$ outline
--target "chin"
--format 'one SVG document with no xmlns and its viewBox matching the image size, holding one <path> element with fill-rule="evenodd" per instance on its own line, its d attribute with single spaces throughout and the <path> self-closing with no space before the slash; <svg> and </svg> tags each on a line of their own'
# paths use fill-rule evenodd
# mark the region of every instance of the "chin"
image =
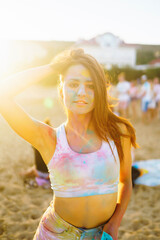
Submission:
<svg viewBox="0 0 160 240">
<path fill-rule="evenodd" d="M 73 114 L 77 114 L 81 115 L 84 114 L 82 115 L 90 113 L 94 110 L 93 109 L 89 110 L 80 109 L 82 110 L 78 109 L 80 110 L 74 110 L 76 109 L 72 110 L 74 109 L 71 110 Z"/>
</svg>

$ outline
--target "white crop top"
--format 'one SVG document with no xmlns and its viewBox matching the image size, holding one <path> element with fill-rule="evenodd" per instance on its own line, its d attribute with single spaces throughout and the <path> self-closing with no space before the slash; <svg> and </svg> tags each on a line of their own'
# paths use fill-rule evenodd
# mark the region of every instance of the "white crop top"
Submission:
<svg viewBox="0 0 160 240">
<path fill-rule="evenodd" d="M 49 176 L 50 176 L 51 186 L 54 191 L 55 196 L 60 197 L 79 197 L 112 193 L 117 192 L 118 188 L 119 176 L 120 165 L 117 150 L 113 141 L 110 141 L 110 145 L 107 142 L 103 141 L 100 149 L 95 152 L 89 153 L 78 153 L 73 151 L 70 147 L 67 140 L 64 123 L 56 129 L 56 136 L 57 140 L 56 147 L 54 154 L 52 158 L 48 164 Z M 113 148 L 111 152 L 110 146 Z M 113 151 L 114 155 L 113 157 L 112 151 Z"/>
</svg>

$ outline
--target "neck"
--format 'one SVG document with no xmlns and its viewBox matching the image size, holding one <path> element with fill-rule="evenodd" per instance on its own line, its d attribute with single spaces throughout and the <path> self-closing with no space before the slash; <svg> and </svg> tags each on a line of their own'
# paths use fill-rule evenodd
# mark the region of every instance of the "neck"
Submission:
<svg viewBox="0 0 160 240">
<path fill-rule="evenodd" d="M 66 130 L 70 132 L 71 133 L 78 135 L 84 136 L 90 131 L 94 131 L 93 123 L 92 119 L 93 115 L 93 112 L 92 112 L 85 114 L 75 114 L 71 112 L 71 113 L 68 114 L 68 118 L 65 125 L 66 126 Z"/>
</svg>

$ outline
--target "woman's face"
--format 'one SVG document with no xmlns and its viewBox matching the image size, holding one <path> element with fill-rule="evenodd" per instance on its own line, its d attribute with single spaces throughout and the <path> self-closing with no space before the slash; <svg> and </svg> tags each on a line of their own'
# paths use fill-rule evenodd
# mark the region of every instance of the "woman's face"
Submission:
<svg viewBox="0 0 160 240">
<path fill-rule="evenodd" d="M 94 89 L 93 82 L 91 76 L 89 72 L 83 65 L 79 64 L 78 65 L 74 65 L 69 67 L 64 76 L 63 91 L 63 100 L 65 107 L 69 110 L 74 113 L 81 114 L 85 114 L 92 111 L 94 108 Z"/>
</svg>

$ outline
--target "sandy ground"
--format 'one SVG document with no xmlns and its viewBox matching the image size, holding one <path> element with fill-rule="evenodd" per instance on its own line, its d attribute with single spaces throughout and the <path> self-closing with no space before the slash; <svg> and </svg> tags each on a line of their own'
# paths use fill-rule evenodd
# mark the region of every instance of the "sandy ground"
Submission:
<svg viewBox="0 0 160 240">
<path fill-rule="evenodd" d="M 22 171 L 33 165 L 33 151 L 30 145 L 16 134 L 8 125 L 0 115 L 0 239 L 5 240 L 31 240 L 38 225 L 41 216 L 48 206 L 52 198 L 53 194 L 50 189 L 36 188 L 30 189 L 25 186 L 22 179 L 19 174 Z M 149 187 L 137 185 L 133 190 L 132 197 L 122 222 L 119 232 L 119 240 L 156 240 L 160 239 L 160 186 L 154 187 Z M 63 110 L 57 98 L 57 91 L 53 88 L 34 87 L 29 89 L 18 97 L 17 101 L 23 106 L 26 111 L 34 117 L 43 121 L 47 115 L 51 120 L 52 125 L 55 127 L 59 126 L 66 118 Z M 137 123 L 133 123 L 137 133 L 137 140 L 141 148 L 135 151 L 135 160 L 145 160 L 155 158 L 160 158 L 159 141 L 160 143 L 160 122 L 157 121 L 149 125 L 143 125 L 139 120 Z M 44 103 L 44 99 L 50 97 L 53 101 L 53 108 L 47 108 Z"/>
</svg>

